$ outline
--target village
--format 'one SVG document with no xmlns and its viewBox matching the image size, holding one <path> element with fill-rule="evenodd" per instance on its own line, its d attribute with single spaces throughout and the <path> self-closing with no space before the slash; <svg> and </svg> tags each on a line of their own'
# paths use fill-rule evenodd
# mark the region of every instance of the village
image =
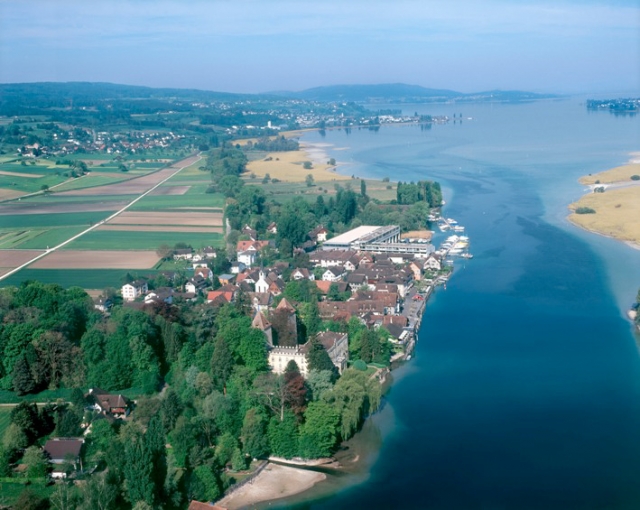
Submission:
<svg viewBox="0 0 640 510">
<path fill-rule="evenodd" d="M 275 250 L 273 240 L 260 240 L 255 230 L 246 225 L 241 234 L 249 239 L 237 241 L 235 256 L 228 273 L 215 275 L 210 266 L 210 261 L 219 255 L 211 246 L 197 252 L 190 248 L 173 250 L 172 258 L 177 261 L 185 261 L 193 274 L 180 289 L 169 285 L 150 289 L 147 279 L 137 279 L 122 286 L 121 290 L 124 306 L 138 308 L 156 304 L 173 304 L 174 300 L 203 301 L 213 308 L 244 300 L 250 309 L 253 327 L 263 332 L 268 347 L 269 365 L 275 373 L 282 373 L 290 360 L 296 361 L 302 375 L 306 375 L 306 356 L 309 346 L 308 342 L 297 344 L 298 303 L 284 296 L 285 288 L 292 282 L 306 282 L 307 288 L 318 295 L 319 319 L 347 323 L 354 317 L 369 328 L 383 328 L 394 350 L 391 362 L 411 357 L 426 301 L 436 285 L 445 283 L 452 270 L 452 261 L 445 262 L 448 244 L 438 250 L 428 242 L 400 242 L 398 227 L 362 226 L 328 240 L 326 228 L 319 226 L 310 232 L 305 247 L 314 249 L 308 253 L 301 249 L 307 267 L 291 267 L 289 263 L 281 262 L 265 267 L 260 260 L 264 249 Z M 319 332 L 317 337 L 329 354 L 340 374 L 349 363 L 348 336 L 326 331 Z M 101 296 L 95 300 L 95 307 L 107 313 L 112 302 Z M 277 225 L 273 223 L 266 229 L 274 235 L 277 231 Z M 170 282 L 176 275 L 170 272 L 164 276 Z"/>
</svg>

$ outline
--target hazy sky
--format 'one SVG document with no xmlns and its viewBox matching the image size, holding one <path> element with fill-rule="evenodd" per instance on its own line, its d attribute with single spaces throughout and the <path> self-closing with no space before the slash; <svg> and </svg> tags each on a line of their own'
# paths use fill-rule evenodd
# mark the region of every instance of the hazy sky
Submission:
<svg viewBox="0 0 640 510">
<path fill-rule="evenodd" d="M 181 1 L 9 0 L 0 0 L 0 82 L 67 81 L 93 81 L 239 92 L 261 92 L 275 90 L 297 90 L 322 85 L 349 83 L 405 83 L 470 92 L 493 89 L 516 89 L 543 92 L 640 92 L 640 0 L 387 0 L 290 0 Z"/>
</svg>

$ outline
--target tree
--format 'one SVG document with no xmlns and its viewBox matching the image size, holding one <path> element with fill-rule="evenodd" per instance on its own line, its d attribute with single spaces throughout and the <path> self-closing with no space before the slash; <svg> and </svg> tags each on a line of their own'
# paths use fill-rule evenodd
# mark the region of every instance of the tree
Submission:
<svg viewBox="0 0 640 510">
<path fill-rule="evenodd" d="M 305 413 L 305 422 L 300 430 L 299 447 L 301 456 L 305 458 L 316 458 L 325 457 L 330 456 L 337 440 L 337 436 L 336 431 L 340 416 L 338 410 L 332 405 L 321 401 L 310 403 Z"/>
<path fill-rule="evenodd" d="M 157 499 L 161 499 L 161 493 L 167 473 L 166 448 L 166 437 L 159 418 L 155 416 L 150 421 L 144 436 L 144 445 L 150 456 L 152 464 L 152 478 L 155 486 L 154 493 Z"/>
<path fill-rule="evenodd" d="M 26 474 L 30 478 L 43 478 L 46 476 L 48 469 L 48 462 L 42 450 L 36 446 L 31 446 L 26 449 L 22 462 L 27 466 Z"/>
<path fill-rule="evenodd" d="M 103 472 L 92 475 L 81 488 L 81 492 L 83 499 L 83 504 L 81 508 L 101 510 L 109 510 L 115 506 L 115 502 L 119 492 L 118 488 L 117 481 L 111 472 Z"/>
<path fill-rule="evenodd" d="M 28 444 L 32 444 L 39 436 L 39 419 L 37 407 L 35 403 L 30 403 L 23 401 L 17 406 L 13 408 L 10 414 L 11 418 L 11 423 L 15 425 L 23 432 L 27 439 Z"/>
<path fill-rule="evenodd" d="M 49 506 L 46 498 L 42 497 L 32 489 L 25 489 L 20 494 L 14 503 L 13 508 L 23 510 L 48 510 Z"/>
<path fill-rule="evenodd" d="M 294 414 L 286 411 L 281 421 L 278 416 L 273 416 L 268 425 L 268 433 L 270 449 L 272 454 L 279 457 L 290 458 L 295 457 L 298 453 L 298 433 L 297 420 Z"/>
<path fill-rule="evenodd" d="M 312 162 L 308 161 L 304 161 L 303 163 L 303 167 L 305 170 L 309 170 L 313 168 Z"/>
<path fill-rule="evenodd" d="M 307 187 L 310 187 L 314 186 L 315 180 L 314 182 L 314 178 L 312 174 L 307 174 L 307 176 L 305 178 L 305 182 Z"/>
<path fill-rule="evenodd" d="M 306 380 L 306 384 L 309 389 L 309 392 L 312 400 L 316 401 L 322 399 L 323 395 L 333 388 L 333 371 L 325 370 L 320 371 L 316 370 L 310 370 Z M 366 370 L 366 363 L 365 368 Z"/>
<path fill-rule="evenodd" d="M 52 510 L 75 510 L 77 507 L 77 499 L 76 494 L 67 483 L 59 483 L 49 498 Z"/>
<path fill-rule="evenodd" d="M 182 405 L 177 394 L 173 388 L 169 388 L 166 392 L 164 397 L 161 401 L 159 415 L 160 413 L 160 418 L 163 428 L 166 433 L 173 429 L 182 410 Z"/>
<path fill-rule="evenodd" d="M 144 443 L 143 438 L 139 433 L 125 443 L 123 472 L 125 480 L 126 496 L 130 503 L 134 504 L 140 501 L 144 501 L 152 506 L 154 500 L 155 485 L 153 479 L 153 466 L 151 453 Z"/>
<path fill-rule="evenodd" d="M 336 161 L 335 158 L 330 158 L 327 162 L 327 164 L 331 166 L 335 166 L 336 165 Z"/>
<path fill-rule="evenodd" d="M 330 358 L 325 348 L 315 337 L 310 340 L 311 345 L 307 353 L 308 370 L 312 370 L 323 371 L 327 370 L 336 375 L 336 368 Z"/>
<path fill-rule="evenodd" d="M 214 352 L 211 361 L 211 365 L 213 381 L 216 388 L 222 391 L 226 388 L 226 384 L 233 370 L 234 364 L 233 356 L 227 345 L 226 341 L 220 336 L 216 341 Z"/>
<path fill-rule="evenodd" d="M 189 492 L 188 496 L 192 499 L 203 501 L 213 501 L 219 498 L 221 494 L 221 490 L 219 485 L 219 481 L 210 466 L 206 465 L 202 465 L 197 467 L 191 474 L 189 482 Z"/>
<path fill-rule="evenodd" d="M 360 184 L 360 193 L 362 197 L 366 197 L 367 195 L 367 190 L 366 183 L 364 179 L 361 179 Z"/>
<path fill-rule="evenodd" d="M 267 432 L 268 419 L 261 408 L 253 408 L 248 410 L 244 418 L 241 435 L 243 446 L 243 451 L 247 453 L 254 458 L 261 458 L 267 456 L 269 452 L 269 448 Z"/>
<path fill-rule="evenodd" d="M 163 243 L 156 249 L 156 253 L 161 259 L 166 260 L 170 258 L 173 254 L 173 248 L 171 248 L 168 244 L 164 243 Z"/>
<path fill-rule="evenodd" d="M 284 376 L 285 389 L 284 396 L 285 402 L 287 406 L 297 417 L 301 418 L 305 408 L 307 390 L 306 388 L 304 379 L 300 373 L 297 364 L 292 360 L 286 365 Z"/>
<path fill-rule="evenodd" d="M 253 371 L 263 371 L 268 369 L 266 345 L 263 332 L 251 327 L 248 331 L 243 331 L 243 335 L 238 348 L 239 353 L 245 365 Z"/>
<path fill-rule="evenodd" d="M 25 355 L 23 355 L 15 362 L 13 369 L 12 379 L 14 391 L 20 396 L 24 395 L 33 391 L 37 388 L 31 372 L 30 367 Z"/>
</svg>

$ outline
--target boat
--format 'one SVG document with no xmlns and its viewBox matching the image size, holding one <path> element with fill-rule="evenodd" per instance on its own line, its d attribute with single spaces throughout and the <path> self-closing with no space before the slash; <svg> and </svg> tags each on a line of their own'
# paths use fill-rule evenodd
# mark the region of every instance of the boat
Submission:
<svg viewBox="0 0 640 510">
<path fill-rule="evenodd" d="M 458 223 L 455 219 L 449 218 L 446 219 L 446 220 L 449 225 L 457 225 Z"/>
<path fill-rule="evenodd" d="M 457 225 L 453 227 L 453 230 L 456 232 L 464 232 L 465 228 L 464 226 Z"/>
<path fill-rule="evenodd" d="M 460 256 L 466 259 L 472 259 L 473 257 L 473 255 L 467 252 L 468 253 L 464 253 Z"/>
</svg>

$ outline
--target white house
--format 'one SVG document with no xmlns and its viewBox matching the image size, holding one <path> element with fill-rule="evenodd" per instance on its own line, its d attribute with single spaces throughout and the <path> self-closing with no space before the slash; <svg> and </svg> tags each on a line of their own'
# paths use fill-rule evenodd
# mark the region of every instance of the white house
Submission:
<svg viewBox="0 0 640 510">
<path fill-rule="evenodd" d="M 343 268 L 338 266 L 333 266 L 335 267 L 330 267 L 326 269 L 322 276 L 322 281 L 336 282 L 341 280 L 344 274 Z"/>
<path fill-rule="evenodd" d="M 146 281 L 141 280 L 137 280 L 130 283 L 123 285 L 121 290 L 123 299 L 126 301 L 131 301 L 135 300 L 138 296 L 145 295 L 148 291 L 148 286 Z"/>
<path fill-rule="evenodd" d="M 249 251 L 237 252 L 237 258 L 238 262 L 243 264 L 247 267 L 250 267 L 255 264 L 257 252 L 255 251 L 251 251 L 247 250 Z"/>
</svg>

